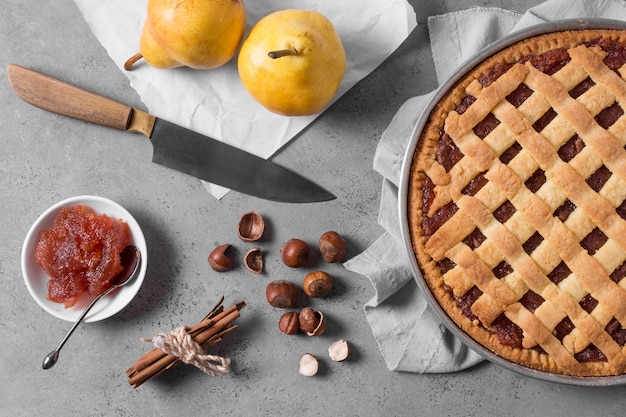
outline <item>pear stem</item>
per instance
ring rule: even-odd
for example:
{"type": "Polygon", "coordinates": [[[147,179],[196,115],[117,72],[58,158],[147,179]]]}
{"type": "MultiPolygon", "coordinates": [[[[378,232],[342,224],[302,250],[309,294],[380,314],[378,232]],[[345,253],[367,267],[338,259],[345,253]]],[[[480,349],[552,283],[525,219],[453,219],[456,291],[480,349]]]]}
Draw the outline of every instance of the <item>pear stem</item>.
{"type": "Polygon", "coordinates": [[[289,48],[291,49],[286,49],[274,51],[269,52],[268,55],[270,58],[275,59],[286,56],[290,56],[297,55],[298,51],[294,48],[289,48]]]}
{"type": "Polygon", "coordinates": [[[143,58],[143,56],[140,51],[127,60],[124,64],[124,69],[131,72],[132,68],[133,64],[134,64],[142,58],[143,58]]]}

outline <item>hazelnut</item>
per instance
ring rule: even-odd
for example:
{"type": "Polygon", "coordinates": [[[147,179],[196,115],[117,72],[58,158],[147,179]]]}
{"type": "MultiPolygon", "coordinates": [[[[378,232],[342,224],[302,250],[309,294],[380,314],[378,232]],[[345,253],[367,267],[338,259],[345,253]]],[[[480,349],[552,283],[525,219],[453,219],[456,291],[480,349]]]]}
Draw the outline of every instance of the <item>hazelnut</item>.
{"type": "Polygon", "coordinates": [[[317,358],[313,354],[309,353],[305,353],[300,357],[299,362],[299,366],[298,373],[304,376],[313,376],[317,374],[319,368],[319,364],[317,358]]]}
{"type": "Polygon", "coordinates": [[[295,238],[285,241],[280,250],[281,258],[286,265],[293,268],[303,267],[307,264],[309,256],[310,248],[308,244],[302,240],[295,238]]]}
{"type": "Polygon", "coordinates": [[[244,262],[247,269],[251,272],[255,274],[260,274],[263,270],[263,266],[264,264],[263,259],[263,255],[261,250],[258,246],[249,250],[246,254],[244,258],[244,262]]]}
{"type": "Polygon", "coordinates": [[[297,286],[291,282],[284,280],[276,280],[269,283],[266,288],[266,297],[268,301],[273,307],[282,308],[286,308],[295,306],[297,302],[299,294],[299,290],[297,286]]]}
{"type": "Polygon", "coordinates": [[[259,214],[253,211],[246,213],[241,217],[239,222],[238,229],[238,235],[243,241],[250,242],[259,240],[263,234],[264,230],[264,221],[263,217],[259,214]]]}
{"type": "Polygon", "coordinates": [[[331,275],[323,271],[315,271],[307,274],[304,279],[303,284],[303,290],[308,296],[316,298],[325,296],[332,290],[333,282],[331,275]]]}
{"type": "Polygon", "coordinates": [[[347,341],[342,339],[334,342],[329,346],[328,351],[330,357],[333,361],[337,362],[341,362],[347,359],[349,355],[350,351],[347,341]]]}
{"type": "Polygon", "coordinates": [[[224,244],[217,247],[212,251],[208,257],[208,261],[210,265],[215,271],[219,272],[223,272],[232,269],[234,263],[232,259],[229,255],[229,252],[231,252],[232,245],[228,244],[224,244]]]}
{"type": "Polygon", "coordinates": [[[299,314],[300,331],[301,330],[309,336],[316,336],[320,335],[324,333],[326,329],[326,320],[323,314],[319,311],[315,311],[310,307],[304,307],[299,314]]]}
{"type": "Polygon", "coordinates": [[[300,329],[304,332],[311,332],[315,330],[319,324],[319,317],[316,315],[314,310],[310,307],[305,307],[300,311],[299,316],[299,321],[300,329]]]}
{"type": "Polygon", "coordinates": [[[340,234],[334,231],[327,231],[319,238],[319,244],[320,252],[325,261],[329,263],[335,263],[340,261],[346,256],[346,242],[340,234]]]}
{"type": "Polygon", "coordinates": [[[291,335],[298,333],[300,326],[299,321],[299,317],[298,313],[294,311],[290,311],[283,314],[279,321],[279,327],[280,331],[286,334],[291,335]]]}

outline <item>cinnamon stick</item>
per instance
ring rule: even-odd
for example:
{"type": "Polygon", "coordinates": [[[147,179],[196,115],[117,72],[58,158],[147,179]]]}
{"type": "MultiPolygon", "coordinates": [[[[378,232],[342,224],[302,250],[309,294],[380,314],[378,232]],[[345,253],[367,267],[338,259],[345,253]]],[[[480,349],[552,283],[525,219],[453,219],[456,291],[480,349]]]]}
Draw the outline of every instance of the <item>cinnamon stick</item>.
{"type": "MultiPolygon", "coordinates": [[[[195,341],[197,335],[202,331],[212,326],[219,321],[232,312],[239,309],[237,304],[224,311],[220,310],[218,314],[214,315],[210,313],[200,322],[190,328],[189,333],[195,341]]],[[[129,371],[133,371],[138,372],[156,362],[166,355],[161,349],[155,347],[144,355],[135,363],[133,367],[126,371],[128,376],[129,371]]]]}
{"type": "MultiPolygon", "coordinates": [[[[189,329],[189,333],[195,341],[205,350],[209,347],[221,341],[224,335],[234,330],[237,326],[230,324],[240,316],[239,311],[247,304],[243,301],[232,306],[225,310],[221,307],[222,298],[219,303],[204,318],[204,319],[189,329]]],[[[182,362],[172,354],[167,354],[160,349],[155,347],[138,359],[134,365],[129,368],[126,372],[129,383],[134,389],[150,379],[162,374],[166,370],[182,362]]]]}

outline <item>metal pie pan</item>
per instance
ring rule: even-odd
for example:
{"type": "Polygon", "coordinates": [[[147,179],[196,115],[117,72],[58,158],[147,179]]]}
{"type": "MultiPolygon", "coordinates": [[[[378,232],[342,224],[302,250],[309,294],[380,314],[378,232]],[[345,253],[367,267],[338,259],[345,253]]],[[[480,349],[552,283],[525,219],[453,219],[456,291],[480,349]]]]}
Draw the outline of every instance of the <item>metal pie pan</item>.
{"type": "Polygon", "coordinates": [[[410,172],[414,154],[417,148],[422,131],[436,105],[445,95],[452,88],[476,66],[489,57],[513,44],[532,37],[545,34],[570,30],[593,29],[626,29],[626,22],[606,19],[572,19],[551,22],[530,27],[511,34],[504,38],[486,47],[460,66],[450,78],[440,86],[418,119],[414,129],[404,157],[401,172],[398,202],[402,237],[414,277],[419,287],[429,304],[438,315],[445,326],[464,343],[487,360],[519,374],[546,381],[582,386],[610,386],[626,384],[626,374],[612,376],[590,377],[579,377],[537,370],[515,363],[496,354],[477,342],[460,328],[455,323],[440,306],[424,280],[414,252],[410,235],[408,221],[408,193],[410,172]]]}

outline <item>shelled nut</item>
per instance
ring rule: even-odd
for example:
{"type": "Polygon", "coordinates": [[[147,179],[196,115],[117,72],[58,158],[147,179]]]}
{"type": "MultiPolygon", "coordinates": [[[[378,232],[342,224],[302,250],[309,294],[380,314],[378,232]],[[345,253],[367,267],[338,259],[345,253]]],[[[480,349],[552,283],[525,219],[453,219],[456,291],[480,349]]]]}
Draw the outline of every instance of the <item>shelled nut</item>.
{"type": "Polygon", "coordinates": [[[337,362],[341,362],[347,359],[349,355],[350,351],[347,341],[342,339],[334,342],[329,346],[328,350],[329,356],[333,361],[337,362]]]}
{"type": "Polygon", "coordinates": [[[316,356],[310,353],[305,353],[300,357],[299,362],[299,367],[298,371],[300,375],[307,376],[313,376],[317,374],[319,368],[319,364],[316,356]]]}

